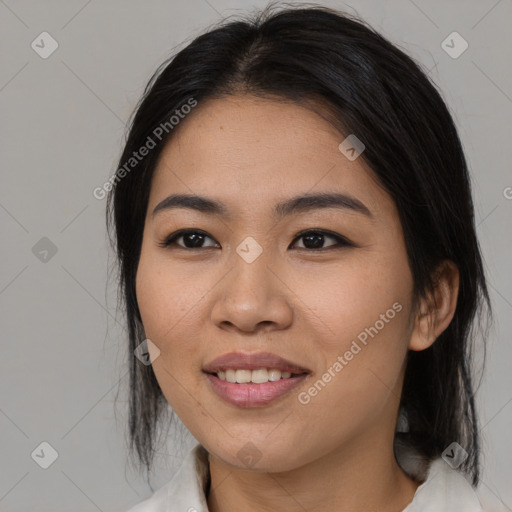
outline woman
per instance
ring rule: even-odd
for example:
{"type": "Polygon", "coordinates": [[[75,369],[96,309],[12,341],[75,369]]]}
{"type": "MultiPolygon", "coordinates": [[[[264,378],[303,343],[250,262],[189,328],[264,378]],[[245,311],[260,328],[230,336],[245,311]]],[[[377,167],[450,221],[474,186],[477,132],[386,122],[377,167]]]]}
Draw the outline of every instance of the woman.
{"type": "Polygon", "coordinates": [[[131,349],[130,437],[138,458],[150,469],[156,429],[168,404],[198,441],[173,479],[130,512],[169,511],[399,511],[482,511],[475,489],[479,480],[479,441],[471,372],[471,328],[489,300],[475,228],[468,170],[456,128],[441,96],[416,63],[362,21],[326,8],[268,9],[248,19],[226,22],[195,39],[154,74],[136,111],[108,200],[107,222],[116,246],[131,349]]]}

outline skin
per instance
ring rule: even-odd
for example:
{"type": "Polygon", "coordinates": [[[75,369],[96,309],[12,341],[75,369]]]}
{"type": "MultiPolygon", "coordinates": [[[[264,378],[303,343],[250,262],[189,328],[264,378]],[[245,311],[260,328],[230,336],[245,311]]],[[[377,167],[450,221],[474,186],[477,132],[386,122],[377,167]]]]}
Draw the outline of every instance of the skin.
{"type": "Polygon", "coordinates": [[[413,284],[398,213],[391,197],[377,184],[370,168],[359,158],[350,162],[337,147],[345,137],[317,113],[293,103],[238,95],[201,102],[180,124],[161,154],[152,182],[136,284],[137,298],[146,334],[161,351],[152,368],[167,400],[197,440],[208,450],[212,485],[207,499],[210,512],[247,511],[401,511],[412,499],[418,484],[403,472],[394,458],[393,445],[407,350],[425,350],[448,325],[454,314],[459,281],[457,269],[450,261],[440,266],[435,309],[426,301],[413,308],[413,284]],[[214,393],[201,367],[218,356],[231,351],[270,351],[310,369],[311,373],[301,386],[263,407],[243,408],[229,404],[214,393]],[[360,200],[372,212],[372,218],[347,209],[324,208],[277,219],[271,214],[275,203],[297,195],[319,191],[348,193],[360,200]],[[298,393],[308,390],[366,328],[371,326],[398,301],[402,308],[307,405],[299,402],[298,393]],[[231,217],[218,217],[183,208],[151,213],[160,201],[174,193],[198,194],[223,202],[231,217]],[[296,234],[305,229],[327,229],[348,239],[353,246],[337,246],[337,241],[325,235],[321,253],[296,234]],[[194,249],[181,238],[171,247],[158,246],[171,234],[184,227],[206,231],[203,247],[194,249]],[[248,235],[254,238],[264,250],[256,260],[248,264],[235,250],[248,235]],[[261,458],[250,468],[236,455],[250,441],[261,458]]]}

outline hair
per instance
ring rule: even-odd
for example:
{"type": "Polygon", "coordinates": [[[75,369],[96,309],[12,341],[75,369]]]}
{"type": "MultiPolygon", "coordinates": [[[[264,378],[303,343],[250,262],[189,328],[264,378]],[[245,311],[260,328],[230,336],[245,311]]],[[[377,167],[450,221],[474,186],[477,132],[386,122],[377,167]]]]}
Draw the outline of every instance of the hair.
{"type": "MultiPolygon", "coordinates": [[[[234,20],[226,19],[204,32],[159,67],[149,81],[131,119],[118,170],[143,146],[157,127],[165,124],[178,108],[195,98],[199,105],[206,99],[241,94],[290,101],[327,115],[344,136],[354,133],[366,147],[361,157],[374,173],[377,181],[391,196],[398,210],[414,285],[414,302],[434,295],[436,267],[444,260],[454,261],[460,277],[457,307],[451,323],[428,349],[408,352],[400,410],[408,425],[408,432],[399,434],[429,460],[439,456],[455,440],[469,453],[459,469],[469,475],[475,488],[479,481],[480,442],[474,396],[473,354],[476,319],[480,322],[485,308],[491,316],[491,306],[476,232],[469,171],[453,119],[434,83],[415,61],[356,16],[318,6],[271,6],[234,20]]],[[[145,336],[136,296],[135,281],[152,177],[161,151],[174,132],[168,129],[155,146],[130,172],[117,175],[107,197],[106,220],[110,241],[116,252],[119,292],[126,317],[129,340],[129,426],[130,450],[149,471],[155,451],[155,432],[167,403],[151,366],[142,365],[132,354],[145,336]]]]}

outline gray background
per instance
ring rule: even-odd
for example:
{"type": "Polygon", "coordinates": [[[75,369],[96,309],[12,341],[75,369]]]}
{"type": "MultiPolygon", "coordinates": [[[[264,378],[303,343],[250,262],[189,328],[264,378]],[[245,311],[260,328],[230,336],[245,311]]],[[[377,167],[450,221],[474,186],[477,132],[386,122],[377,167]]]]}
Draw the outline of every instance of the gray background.
{"type": "MultiPolygon", "coordinates": [[[[0,287],[1,326],[0,391],[0,510],[5,511],[122,511],[153,493],[142,477],[127,462],[125,446],[126,399],[126,353],[121,314],[116,314],[115,285],[106,286],[108,265],[112,264],[104,228],[105,201],[93,198],[92,189],[102,185],[115,170],[127,120],[149,76],[174,48],[181,48],[207,26],[228,15],[265,5],[263,1],[208,0],[170,1],[26,1],[0,0],[0,46],[1,162],[0,217],[2,236],[0,287]],[[59,452],[56,461],[45,471],[30,456],[44,440],[59,452]],[[45,60],[30,45],[44,30],[50,33],[60,46],[45,60]],[[49,245],[46,236],[58,250],[42,261],[41,249],[49,245]]],[[[511,37],[512,1],[356,0],[349,3],[325,1],[324,5],[356,12],[422,64],[441,89],[452,111],[464,145],[472,171],[478,232],[482,244],[497,321],[488,341],[488,364],[478,396],[484,446],[482,494],[490,510],[512,510],[511,463],[512,391],[510,374],[512,317],[511,238],[512,189],[510,127],[512,108],[511,37]],[[469,43],[469,48],[455,60],[440,45],[455,30],[469,43]]],[[[194,439],[167,438],[151,480],[154,489],[167,482],[194,439]]]]}

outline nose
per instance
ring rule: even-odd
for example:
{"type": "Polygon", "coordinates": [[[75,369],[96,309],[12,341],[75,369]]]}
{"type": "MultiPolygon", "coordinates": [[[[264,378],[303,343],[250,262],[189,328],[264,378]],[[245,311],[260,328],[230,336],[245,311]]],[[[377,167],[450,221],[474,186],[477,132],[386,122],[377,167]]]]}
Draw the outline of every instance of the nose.
{"type": "Polygon", "coordinates": [[[256,260],[249,263],[237,254],[233,254],[233,263],[232,268],[216,288],[215,302],[212,309],[211,318],[215,325],[225,330],[235,330],[251,333],[258,331],[265,332],[275,330],[285,329],[290,326],[293,320],[293,294],[279,268],[264,252],[256,260]]]}

